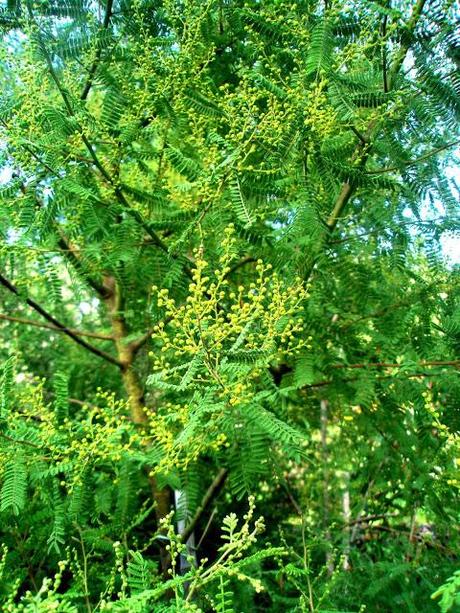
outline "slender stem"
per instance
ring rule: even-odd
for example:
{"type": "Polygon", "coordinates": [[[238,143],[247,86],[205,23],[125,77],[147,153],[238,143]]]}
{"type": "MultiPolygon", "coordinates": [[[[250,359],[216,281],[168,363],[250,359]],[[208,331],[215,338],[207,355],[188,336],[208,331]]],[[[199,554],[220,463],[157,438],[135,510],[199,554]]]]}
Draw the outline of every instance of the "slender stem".
{"type": "MultiPolygon", "coordinates": [[[[397,75],[403,63],[411,44],[411,36],[415,29],[419,19],[423,11],[426,0],[418,0],[414,8],[410,18],[406,26],[406,31],[407,35],[406,40],[401,46],[387,74],[387,82],[388,92],[392,89],[397,75]]],[[[342,214],[350,199],[354,193],[356,186],[349,182],[345,182],[342,186],[339,194],[336,199],[331,213],[326,223],[331,233],[335,228],[342,214]]],[[[357,146],[353,155],[353,159],[361,159],[361,165],[364,166],[369,155],[371,143],[375,136],[378,127],[377,123],[374,119],[369,124],[364,137],[365,144],[361,141],[357,146]]]]}
{"type": "Polygon", "coordinates": [[[328,410],[329,404],[326,399],[321,399],[320,404],[320,423],[321,445],[321,452],[323,485],[323,523],[324,537],[327,545],[326,556],[326,562],[328,575],[332,574],[334,570],[334,564],[330,549],[331,545],[331,535],[329,523],[329,510],[330,502],[329,495],[330,481],[329,460],[328,437],[328,410]]]}
{"type": "Polygon", "coordinates": [[[79,541],[81,546],[83,562],[82,577],[83,580],[84,594],[87,611],[91,613],[92,609],[89,597],[88,580],[88,560],[86,550],[82,533],[79,527],[77,525],[77,529],[79,534],[79,541]]]}
{"type": "Polygon", "coordinates": [[[216,513],[216,508],[215,506],[211,514],[201,535],[200,539],[195,548],[197,552],[200,548],[208,532],[216,513]]]}
{"type": "MultiPolygon", "coordinates": [[[[416,165],[421,162],[435,155],[440,152],[456,146],[460,144],[460,140],[456,140],[436,148],[429,152],[413,160],[410,160],[406,162],[403,162],[403,166],[406,168],[416,165]]],[[[394,166],[390,167],[373,170],[367,170],[365,174],[380,174],[400,171],[402,168],[394,166]]]]}
{"type": "Polygon", "coordinates": [[[213,481],[206,492],[193,517],[182,533],[181,538],[182,543],[187,541],[187,540],[193,532],[199,521],[210,505],[220,492],[226,480],[228,473],[228,469],[220,469],[213,481]]]}

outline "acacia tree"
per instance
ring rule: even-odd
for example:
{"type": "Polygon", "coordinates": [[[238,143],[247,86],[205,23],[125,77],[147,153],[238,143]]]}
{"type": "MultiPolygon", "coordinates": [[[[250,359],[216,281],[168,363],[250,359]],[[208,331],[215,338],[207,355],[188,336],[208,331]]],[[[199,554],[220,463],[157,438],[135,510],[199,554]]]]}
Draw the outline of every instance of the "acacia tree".
{"type": "Polygon", "coordinates": [[[262,608],[318,611],[328,607],[430,610],[428,595],[456,565],[452,525],[459,517],[455,458],[458,453],[458,346],[460,330],[457,270],[445,266],[438,244],[443,233],[458,230],[456,187],[445,172],[459,143],[459,49],[456,2],[239,1],[9,1],[0,14],[2,94],[0,113],[3,175],[0,218],[3,345],[1,432],[5,607],[54,607],[70,610],[233,610],[262,608]],[[238,531],[232,514],[222,520],[228,541],[219,554],[214,525],[230,511],[242,516],[249,493],[263,504],[271,547],[256,537],[251,508],[238,531]],[[424,574],[423,566],[446,555],[454,561],[424,574]],[[235,584],[239,579],[268,594],[263,597],[235,584]],[[195,550],[215,561],[209,565],[196,562],[195,550]],[[424,541],[419,524],[431,526],[424,541]],[[57,572],[53,583],[40,583],[57,572]]]}

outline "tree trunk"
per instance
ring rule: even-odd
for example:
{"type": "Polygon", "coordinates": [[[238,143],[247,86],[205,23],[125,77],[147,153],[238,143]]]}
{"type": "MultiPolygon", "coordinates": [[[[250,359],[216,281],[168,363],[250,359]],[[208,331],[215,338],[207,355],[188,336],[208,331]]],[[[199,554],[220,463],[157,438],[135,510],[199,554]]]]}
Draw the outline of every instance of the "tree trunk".
{"type": "Polygon", "coordinates": [[[328,401],[323,398],[320,402],[320,417],[322,462],[323,482],[323,524],[324,536],[327,548],[326,555],[326,564],[329,577],[334,572],[334,566],[333,557],[331,551],[331,536],[329,524],[329,512],[330,508],[329,491],[330,484],[329,463],[329,457],[327,437],[328,429],[328,401]]]}
{"type": "MultiPolygon", "coordinates": [[[[123,313],[123,303],[120,289],[114,277],[105,277],[104,284],[108,291],[108,295],[105,301],[109,314],[119,360],[122,364],[121,373],[124,388],[128,397],[131,419],[135,424],[140,425],[148,423],[145,407],[144,391],[143,386],[134,368],[134,354],[126,340],[128,333],[123,313]]],[[[170,488],[159,488],[155,476],[150,475],[151,469],[147,468],[152,497],[155,503],[155,513],[157,524],[170,512],[172,502],[170,488]]],[[[169,557],[165,549],[165,545],[161,545],[160,555],[162,570],[165,571],[168,564],[169,557]]]]}

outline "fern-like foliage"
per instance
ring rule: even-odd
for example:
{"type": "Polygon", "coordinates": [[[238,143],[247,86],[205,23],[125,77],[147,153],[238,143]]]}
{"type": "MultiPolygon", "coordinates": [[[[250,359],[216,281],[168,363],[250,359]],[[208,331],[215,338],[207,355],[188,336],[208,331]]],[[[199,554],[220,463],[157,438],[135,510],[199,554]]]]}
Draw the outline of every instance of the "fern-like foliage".
{"type": "Polygon", "coordinates": [[[11,356],[4,362],[3,366],[0,385],[0,418],[5,419],[8,413],[11,400],[10,395],[13,384],[13,379],[15,356],[11,356]]]}
{"type": "Polygon", "coordinates": [[[3,480],[0,497],[0,510],[3,512],[11,512],[15,515],[19,515],[26,505],[27,483],[27,469],[24,456],[19,453],[15,458],[10,460],[5,467],[4,471],[3,480]]]}

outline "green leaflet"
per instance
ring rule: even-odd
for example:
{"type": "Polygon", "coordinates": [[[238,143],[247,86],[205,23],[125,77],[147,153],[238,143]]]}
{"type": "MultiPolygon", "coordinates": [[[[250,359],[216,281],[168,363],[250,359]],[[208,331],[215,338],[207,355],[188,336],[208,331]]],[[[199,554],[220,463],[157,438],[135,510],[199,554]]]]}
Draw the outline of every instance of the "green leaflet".
{"type": "Polygon", "coordinates": [[[319,21],[312,30],[310,48],[306,60],[306,72],[307,76],[316,75],[321,72],[328,72],[330,68],[334,43],[334,39],[331,24],[327,18],[324,18],[319,21]]]}
{"type": "Polygon", "coordinates": [[[0,512],[11,512],[15,515],[19,515],[26,505],[27,479],[27,469],[23,453],[19,452],[7,464],[4,471],[3,480],[0,496],[0,512]]]}
{"type": "Polygon", "coordinates": [[[131,551],[129,553],[130,557],[127,565],[128,583],[130,590],[133,595],[140,594],[145,590],[149,589],[151,585],[151,573],[148,563],[139,552],[131,551]]]}
{"type": "Polygon", "coordinates": [[[6,418],[10,408],[10,395],[13,385],[13,378],[15,361],[15,357],[13,354],[4,362],[0,382],[0,419],[4,419],[6,418]]]}
{"type": "Polygon", "coordinates": [[[458,265],[444,262],[445,247],[458,233],[459,48],[457,3],[347,0],[105,1],[75,0],[5,1],[0,8],[0,275],[0,364],[0,544],[0,610],[173,612],[332,611],[417,611],[454,610],[457,601],[459,376],[460,319],[458,265]],[[201,567],[168,571],[160,566],[176,547],[178,531],[196,519],[188,551],[201,567]],[[252,512],[264,515],[266,528],[253,537],[253,522],[236,538],[240,526],[252,512]],[[73,336],[54,329],[46,312],[56,318],[73,336]],[[248,545],[244,552],[226,548],[239,541],[248,545]],[[247,494],[255,494],[256,508],[246,506],[247,494]]]}
{"type": "Polygon", "coordinates": [[[53,524],[52,530],[47,542],[48,546],[48,552],[53,550],[60,554],[62,547],[65,543],[65,536],[66,512],[65,505],[62,499],[57,482],[53,479],[52,498],[53,524]]]}
{"type": "Polygon", "coordinates": [[[54,392],[55,390],[54,409],[58,423],[62,423],[68,416],[68,411],[69,407],[68,398],[69,394],[68,389],[68,384],[69,378],[67,374],[63,372],[57,372],[54,378],[54,392]]]}
{"type": "Polygon", "coordinates": [[[229,189],[231,198],[231,202],[235,213],[240,221],[243,222],[245,228],[251,226],[254,222],[254,220],[248,203],[242,191],[240,182],[237,176],[235,174],[230,182],[229,189]]]}

